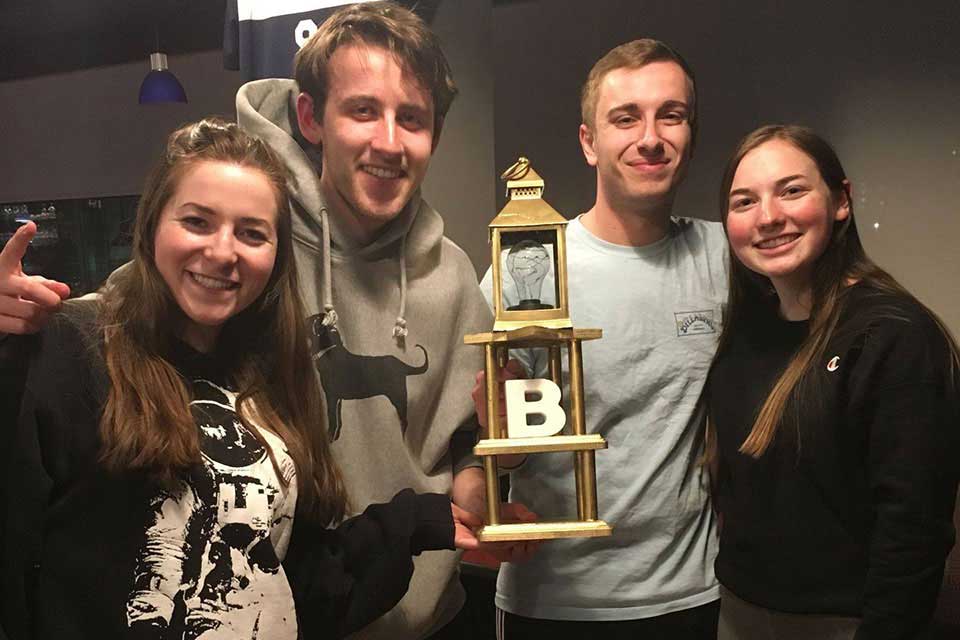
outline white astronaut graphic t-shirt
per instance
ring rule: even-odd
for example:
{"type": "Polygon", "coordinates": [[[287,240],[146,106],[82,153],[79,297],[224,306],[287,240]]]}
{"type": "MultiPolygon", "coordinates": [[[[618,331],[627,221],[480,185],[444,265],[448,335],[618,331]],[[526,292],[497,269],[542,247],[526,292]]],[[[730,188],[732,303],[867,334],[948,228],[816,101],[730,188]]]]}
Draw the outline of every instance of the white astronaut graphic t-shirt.
{"type": "Polygon", "coordinates": [[[258,432],[273,452],[276,468],[263,442],[242,424],[235,411],[236,394],[207,380],[193,380],[191,411],[198,424],[203,463],[190,472],[174,491],[159,491],[150,505],[144,545],[138,555],[132,589],[126,607],[128,624],[132,629],[143,626],[164,630],[162,637],[213,640],[267,638],[271,640],[296,639],[297,625],[292,594],[281,564],[291,537],[296,498],[295,467],[281,439],[263,428],[258,432]]]}

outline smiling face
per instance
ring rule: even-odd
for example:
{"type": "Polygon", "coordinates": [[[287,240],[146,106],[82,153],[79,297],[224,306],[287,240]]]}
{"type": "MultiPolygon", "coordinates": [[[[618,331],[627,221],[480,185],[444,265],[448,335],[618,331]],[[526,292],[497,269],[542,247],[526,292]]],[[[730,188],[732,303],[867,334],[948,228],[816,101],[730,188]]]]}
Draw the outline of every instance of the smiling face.
{"type": "Polygon", "coordinates": [[[598,199],[611,203],[614,209],[647,209],[651,204],[671,203],[676,188],[683,177],[690,157],[692,134],[690,123],[692,104],[690,81],[681,67],[673,61],[658,61],[636,68],[618,68],[607,73],[600,82],[593,126],[581,125],[580,138],[586,160],[598,171],[598,199]]]}
{"type": "Polygon", "coordinates": [[[328,89],[326,103],[316,110],[310,96],[302,93],[298,99],[298,115],[301,131],[310,142],[322,145],[323,155],[321,187],[328,204],[348,232],[360,241],[369,241],[379,229],[402,211],[424,179],[434,145],[434,106],[430,95],[410,73],[385,49],[376,46],[346,45],[335,50],[328,63],[328,89]],[[319,123],[315,118],[317,111],[323,114],[319,123]]]}
{"type": "Polygon", "coordinates": [[[268,178],[258,169],[217,161],[197,161],[186,168],[160,215],[154,239],[154,259],[156,267],[186,319],[181,338],[201,351],[210,351],[223,324],[246,308],[260,296],[269,280],[275,263],[277,248],[277,194],[268,178]]]}
{"type": "Polygon", "coordinates": [[[775,138],[758,146],[745,154],[737,167],[730,189],[726,219],[726,228],[731,248],[740,262],[750,270],[770,278],[780,293],[785,286],[801,293],[810,289],[814,266],[829,245],[835,222],[846,219],[851,214],[847,192],[831,193],[812,158],[789,142],[775,138]]]}

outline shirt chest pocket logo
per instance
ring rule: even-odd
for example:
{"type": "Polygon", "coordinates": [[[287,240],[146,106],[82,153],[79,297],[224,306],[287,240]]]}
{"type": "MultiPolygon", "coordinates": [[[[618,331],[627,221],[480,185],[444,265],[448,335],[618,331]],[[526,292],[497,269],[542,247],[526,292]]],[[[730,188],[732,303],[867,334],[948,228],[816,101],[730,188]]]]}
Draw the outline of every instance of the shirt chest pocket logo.
{"type": "Polygon", "coordinates": [[[717,322],[715,318],[714,310],[695,310],[697,311],[677,312],[674,313],[677,333],[677,337],[708,334],[717,334],[717,322]]]}
{"type": "Polygon", "coordinates": [[[826,366],[827,371],[832,372],[836,371],[839,367],[840,357],[838,356],[833,356],[828,362],[826,366]]]}

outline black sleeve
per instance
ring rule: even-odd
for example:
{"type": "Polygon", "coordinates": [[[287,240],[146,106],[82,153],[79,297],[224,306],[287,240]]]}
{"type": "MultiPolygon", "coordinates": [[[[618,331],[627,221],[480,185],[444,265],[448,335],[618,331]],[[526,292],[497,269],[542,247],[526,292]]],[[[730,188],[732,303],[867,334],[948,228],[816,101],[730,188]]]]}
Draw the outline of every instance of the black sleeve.
{"type": "Polygon", "coordinates": [[[0,569],[0,640],[8,640],[5,625],[13,621],[7,619],[9,610],[16,608],[12,605],[21,595],[15,588],[16,582],[9,577],[8,545],[9,539],[8,511],[16,499],[7,474],[12,462],[11,457],[17,445],[18,420],[28,369],[28,361],[36,342],[35,336],[19,336],[10,335],[0,337],[0,430],[0,442],[4,443],[0,450],[0,569]]]}
{"type": "MultiPolygon", "coordinates": [[[[31,341],[28,337],[5,335],[0,337],[0,430],[0,441],[10,443],[19,411],[27,372],[28,346],[31,341]]],[[[0,488],[0,513],[5,513],[7,504],[6,483],[1,483],[0,488]]],[[[12,448],[5,446],[0,449],[0,469],[7,468],[7,456],[12,448]]],[[[3,549],[3,523],[0,517],[0,549],[3,549]]]]}
{"type": "Polygon", "coordinates": [[[0,640],[6,637],[29,638],[35,614],[37,575],[35,567],[41,555],[45,513],[53,483],[45,468],[41,432],[50,416],[44,411],[38,398],[26,387],[23,394],[20,414],[9,434],[10,452],[6,458],[1,477],[8,492],[0,522],[0,537],[4,543],[0,550],[0,640]]]}
{"type": "Polygon", "coordinates": [[[333,530],[310,524],[304,517],[296,517],[291,543],[283,563],[294,597],[302,637],[308,640],[316,638],[342,637],[365,626],[391,609],[405,594],[414,568],[412,556],[427,550],[453,549],[454,530],[449,496],[437,494],[417,494],[405,488],[388,503],[371,505],[360,515],[346,521],[333,530]]]}
{"type": "Polygon", "coordinates": [[[945,559],[954,542],[953,513],[960,469],[960,401],[956,378],[949,372],[948,347],[943,335],[926,318],[911,322],[897,322],[895,328],[881,327],[869,337],[864,352],[869,374],[858,383],[869,386],[862,411],[867,429],[867,467],[875,522],[869,548],[869,563],[864,593],[863,619],[855,640],[901,639],[916,638],[929,623],[941,584],[945,559]]]}
{"type": "MultiPolygon", "coordinates": [[[[12,447],[9,446],[15,433],[14,427],[19,410],[20,398],[22,394],[25,372],[18,365],[18,342],[15,336],[2,335],[0,339],[0,430],[0,440],[6,444],[0,451],[0,470],[7,469],[9,465],[8,455],[12,447]]],[[[9,488],[5,474],[0,471],[0,553],[5,555],[6,545],[6,517],[8,506],[7,492],[9,488]]],[[[0,578],[0,603],[4,602],[9,595],[6,579],[0,578]]],[[[4,629],[3,617],[0,611],[0,640],[8,640],[4,629]]],[[[0,555],[0,568],[6,573],[6,564],[0,555]]]]}
{"type": "Polygon", "coordinates": [[[31,350],[36,341],[35,336],[21,336],[5,335],[0,337],[0,418],[5,434],[19,414],[20,401],[23,393],[28,367],[28,362],[31,350]]]}
{"type": "MultiPolygon", "coordinates": [[[[83,389],[91,376],[85,353],[86,338],[81,335],[76,325],[61,312],[52,316],[40,334],[28,337],[11,337],[4,341],[0,365],[4,384],[2,449],[0,456],[0,614],[0,638],[29,636],[33,582],[33,564],[39,556],[43,529],[43,516],[52,482],[48,469],[50,449],[44,446],[44,434],[53,434],[73,444],[81,440],[73,433],[60,434],[66,424],[79,431],[84,422],[95,423],[98,413],[92,410],[81,410],[85,405],[83,389]]],[[[69,448],[60,446],[57,450],[69,453],[69,448]]]]}

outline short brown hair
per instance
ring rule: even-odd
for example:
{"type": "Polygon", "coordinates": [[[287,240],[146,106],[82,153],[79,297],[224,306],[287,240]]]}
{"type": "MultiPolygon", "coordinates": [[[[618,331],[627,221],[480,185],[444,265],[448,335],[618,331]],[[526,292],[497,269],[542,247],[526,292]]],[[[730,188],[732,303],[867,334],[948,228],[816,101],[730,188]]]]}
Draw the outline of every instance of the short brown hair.
{"type": "Polygon", "coordinates": [[[400,65],[413,74],[418,81],[431,95],[434,107],[434,132],[437,132],[457,92],[449,64],[442,51],[439,40],[419,16],[390,1],[363,3],[346,7],[334,13],[322,23],[316,32],[294,57],[294,76],[301,90],[314,100],[316,118],[321,119],[328,92],[328,64],[335,50],[341,46],[358,43],[387,49],[400,65]]]}
{"type": "Polygon", "coordinates": [[[582,122],[592,128],[595,122],[600,83],[609,72],[622,68],[639,68],[654,62],[666,61],[677,63],[689,79],[692,104],[689,122],[693,140],[695,140],[698,126],[695,76],[689,64],[673,49],[659,40],[644,38],[621,44],[607,53],[593,66],[581,91],[581,108],[582,122]]]}

